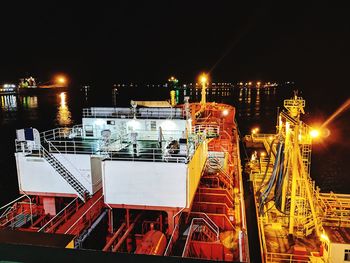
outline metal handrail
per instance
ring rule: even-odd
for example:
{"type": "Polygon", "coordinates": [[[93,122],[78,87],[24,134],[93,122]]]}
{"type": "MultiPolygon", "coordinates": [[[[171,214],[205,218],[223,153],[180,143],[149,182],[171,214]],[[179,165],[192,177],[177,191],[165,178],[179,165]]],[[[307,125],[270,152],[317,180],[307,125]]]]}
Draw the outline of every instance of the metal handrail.
{"type": "Polygon", "coordinates": [[[178,235],[179,228],[179,224],[177,224],[174,228],[170,238],[168,244],[164,253],[164,256],[169,256],[171,250],[173,246],[173,244],[177,241],[172,241],[176,238],[175,237],[176,232],[178,235]]]}
{"type": "MultiPolygon", "coordinates": [[[[23,210],[22,209],[21,213],[17,214],[13,217],[9,219],[4,223],[1,225],[3,226],[7,224],[12,221],[16,221],[16,218],[22,215],[29,215],[23,212],[25,212],[29,210],[27,209],[23,210]]],[[[31,201],[29,202],[19,202],[15,204],[29,204],[30,219],[32,224],[33,224],[33,218],[32,205],[31,201]]],[[[11,209],[7,209],[6,208],[6,212],[8,210],[8,214],[7,212],[4,217],[7,219],[7,216],[10,212],[10,210],[14,209],[14,206],[11,207],[7,207],[11,209]]],[[[3,218],[3,215],[2,216],[3,218]]]]}
{"type": "MultiPolygon", "coordinates": [[[[168,256],[171,250],[173,245],[176,241],[173,241],[175,237],[175,233],[179,234],[180,233],[176,232],[178,230],[179,232],[179,228],[180,224],[178,222],[174,228],[170,238],[168,244],[164,253],[164,256],[168,256]]],[[[180,221],[182,214],[185,208],[184,206],[183,208],[178,211],[173,217],[172,220],[173,220],[173,224],[175,224],[175,219],[178,215],[180,221]]]]}
{"type": "MultiPolygon", "coordinates": [[[[216,230],[212,228],[208,222],[203,218],[192,218],[191,223],[189,228],[190,230],[188,234],[182,255],[182,257],[186,257],[187,256],[187,252],[189,248],[188,249],[188,244],[190,241],[194,232],[199,226],[199,225],[194,228],[193,226],[195,221],[202,221],[215,233],[217,241],[219,240],[219,232],[216,232],[216,230]]],[[[202,214],[204,214],[209,218],[205,213],[202,214]]],[[[210,221],[212,221],[211,218],[210,221]]]]}
{"type": "Polygon", "coordinates": [[[299,255],[284,253],[271,252],[267,252],[267,262],[271,262],[290,263],[295,262],[306,263],[313,262],[312,260],[313,256],[305,255],[299,255]]]}
{"type": "Polygon", "coordinates": [[[13,206],[8,206],[10,207],[6,207],[8,208],[4,210],[4,211],[0,216],[0,220],[5,217],[7,218],[7,216],[10,212],[11,211],[13,210],[13,206]]]}
{"type": "Polygon", "coordinates": [[[150,110],[150,109],[141,109],[134,110],[130,108],[98,108],[83,108],[83,117],[104,118],[121,118],[130,119],[134,118],[149,119],[161,119],[165,118],[176,119],[184,119],[185,117],[181,109],[175,108],[171,108],[167,109],[159,108],[150,110]]]}
{"type": "Polygon", "coordinates": [[[23,195],[21,196],[5,205],[1,207],[0,206],[0,210],[1,210],[7,207],[23,198],[27,196],[25,195],[23,195]]]}
{"type": "Polygon", "coordinates": [[[71,206],[70,205],[74,203],[79,198],[77,197],[74,199],[68,204],[58,213],[52,218],[43,226],[36,232],[40,232],[46,228],[46,226],[47,226],[52,222],[62,213],[67,209],[71,206]]]}
{"type": "Polygon", "coordinates": [[[209,227],[211,227],[212,231],[215,232],[215,233],[217,237],[217,241],[219,238],[220,230],[218,226],[216,224],[206,213],[202,212],[192,212],[192,214],[199,215],[201,215],[205,217],[212,225],[213,226],[210,226],[206,220],[204,218],[203,220],[207,223],[209,227]]]}
{"type": "Polygon", "coordinates": [[[193,222],[194,222],[192,218],[192,220],[189,228],[190,230],[187,237],[184,248],[182,255],[182,257],[188,256],[187,255],[188,247],[188,243],[191,238],[193,233],[195,229],[193,229],[193,222]]]}
{"type": "MultiPolygon", "coordinates": [[[[52,157],[55,161],[57,163],[63,167],[64,169],[68,171],[75,180],[78,185],[83,189],[85,193],[91,194],[89,190],[81,183],[81,181],[76,178],[61,162],[53,155],[44,147],[41,144],[40,147],[40,151],[42,151],[43,152],[42,157],[45,158],[45,156],[50,156],[51,154],[51,159],[52,157]]],[[[84,200],[85,197],[81,194],[73,187],[82,200],[84,200]]],[[[91,183],[86,180],[84,176],[81,176],[87,183],[91,185],[91,183]]],[[[56,168],[54,168],[57,172],[56,168]]],[[[74,165],[71,166],[75,167],[74,165]]],[[[63,157],[65,158],[64,155],[63,157]]]]}
{"type": "Polygon", "coordinates": [[[73,223],[75,224],[73,224],[68,228],[64,234],[67,234],[78,222],[80,220],[85,216],[87,212],[91,210],[95,204],[97,204],[102,197],[103,199],[103,195],[101,195],[86,211],[73,223]]]}
{"type": "MultiPolygon", "coordinates": [[[[47,139],[44,139],[46,143],[48,143],[50,148],[51,144],[52,145],[60,156],[63,156],[61,157],[65,159],[64,160],[68,162],[71,166],[72,167],[77,171],[80,176],[80,177],[84,179],[88,185],[92,185],[92,183],[87,180],[80,171],[76,168],[74,164],[59,151],[51,142],[46,140],[47,139]]],[[[56,161],[60,162],[59,160],[56,161]]],[[[61,164],[64,166],[62,163],[61,164]]]]}

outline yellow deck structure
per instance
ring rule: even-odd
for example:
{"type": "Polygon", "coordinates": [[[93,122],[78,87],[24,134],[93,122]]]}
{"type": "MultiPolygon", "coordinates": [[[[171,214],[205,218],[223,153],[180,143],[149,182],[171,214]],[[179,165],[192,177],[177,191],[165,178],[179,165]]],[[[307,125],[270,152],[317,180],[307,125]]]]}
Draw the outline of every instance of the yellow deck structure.
{"type": "Polygon", "coordinates": [[[244,138],[247,146],[255,149],[260,147],[268,154],[253,154],[252,158],[245,169],[250,175],[254,190],[261,249],[264,262],[334,262],[326,250],[329,246],[330,239],[324,229],[326,227],[337,227],[344,228],[350,226],[350,195],[345,194],[321,193],[319,188],[315,184],[310,175],[312,136],[312,129],[300,120],[300,115],[304,113],[305,101],[296,95],[292,99],[283,101],[286,110],[279,114],[276,134],[260,134],[255,130],[244,138]]]}

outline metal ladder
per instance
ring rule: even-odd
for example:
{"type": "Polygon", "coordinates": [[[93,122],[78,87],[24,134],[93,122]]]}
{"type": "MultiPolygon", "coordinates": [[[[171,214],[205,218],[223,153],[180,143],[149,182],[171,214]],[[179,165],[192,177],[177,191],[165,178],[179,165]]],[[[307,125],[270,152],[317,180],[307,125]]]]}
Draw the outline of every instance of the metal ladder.
{"type": "Polygon", "coordinates": [[[77,192],[80,199],[85,202],[85,200],[89,199],[91,196],[90,192],[78,181],[72,173],[65,168],[63,164],[54,157],[54,155],[49,152],[45,147],[41,145],[41,149],[42,155],[44,158],[62,177],[64,179],[68,182],[70,186],[72,186],[75,191],[77,192]]]}

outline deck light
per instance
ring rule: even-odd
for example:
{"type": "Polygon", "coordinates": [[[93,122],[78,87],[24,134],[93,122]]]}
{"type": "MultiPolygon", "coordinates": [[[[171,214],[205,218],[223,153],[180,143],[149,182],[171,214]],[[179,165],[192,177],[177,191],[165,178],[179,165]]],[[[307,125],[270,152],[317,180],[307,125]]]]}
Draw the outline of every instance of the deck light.
{"type": "Polygon", "coordinates": [[[202,85],[207,83],[208,79],[207,75],[204,73],[202,74],[201,75],[199,79],[202,85]]]}
{"type": "Polygon", "coordinates": [[[56,78],[56,82],[60,84],[65,84],[67,80],[66,79],[64,76],[57,76],[56,78]]]}
{"type": "Polygon", "coordinates": [[[329,239],[327,235],[323,233],[320,235],[320,240],[324,242],[329,242],[329,239]]]}
{"type": "Polygon", "coordinates": [[[224,115],[222,116],[227,116],[229,113],[228,109],[224,109],[222,113],[224,115]]]}
{"type": "Polygon", "coordinates": [[[320,136],[320,131],[316,129],[314,129],[310,131],[310,135],[312,138],[316,138],[320,136]]]}

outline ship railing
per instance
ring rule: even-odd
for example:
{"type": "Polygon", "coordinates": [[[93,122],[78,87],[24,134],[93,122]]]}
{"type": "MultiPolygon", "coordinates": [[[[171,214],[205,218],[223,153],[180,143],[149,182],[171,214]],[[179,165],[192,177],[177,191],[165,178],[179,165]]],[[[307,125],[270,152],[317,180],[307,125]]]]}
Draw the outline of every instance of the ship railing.
{"type": "Polygon", "coordinates": [[[201,134],[205,133],[207,137],[214,137],[218,136],[220,132],[220,128],[219,125],[205,124],[198,124],[200,125],[196,125],[192,128],[192,132],[197,134],[201,134]]]}
{"type": "MultiPolygon", "coordinates": [[[[45,139],[49,141],[62,140],[68,140],[72,141],[76,139],[79,141],[84,139],[89,140],[94,140],[98,139],[102,140],[105,139],[101,134],[102,130],[97,130],[99,129],[94,128],[91,130],[87,130],[80,124],[76,125],[71,128],[66,127],[64,128],[57,128],[48,130],[40,133],[40,137],[42,141],[43,140],[45,139]]],[[[112,133],[110,137],[107,139],[115,139],[121,136],[121,135],[116,133],[112,133]]]]}
{"type": "Polygon", "coordinates": [[[263,134],[257,133],[253,133],[250,135],[245,136],[248,138],[252,138],[253,140],[262,141],[264,140],[271,141],[276,137],[276,134],[263,134]]]}
{"type": "Polygon", "coordinates": [[[83,118],[112,118],[131,119],[135,118],[144,119],[184,119],[185,117],[181,108],[141,108],[137,109],[125,108],[99,108],[95,107],[91,108],[83,108],[83,118]]]}
{"type": "Polygon", "coordinates": [[[112,160],[118,160],[139,161],[167,162],[187,163],[189,159],[188,153],[173,153],[174,150],[170,149],[163,148],[139,147],[134,148],[130,145],[122,151],[118,151],[114,152],[110,151],[102,152],[105,156],[106,154],[105,159],[112,160]]]}
{"type": "MultiPolygon", "coordinates": [[[[18,222],[19,224],[19,221],[25,221],[24,223],[30,222],[33,223],[33,218],[36,214],[38,210],[38,208],[34,203],[33,205],[31,201],[29,198],[29,202],[24,202],[22,201],[13,203],[14,201],[11,202],[12,205],[7,204],[7,207],[3,213],[0,217],[0,226],[5,226],[10,223],[11,226],[15,227],[18,222]]],[[[30,198],[26,195],[23,196],[18,199],[15,200],[19,200],[24,197],[30,198]]]]}
{"type": "MultiPolygon", "coordinates": [[[[53,217],[44,225],[36,232],[48,232],[52,231],[54,226],[57,227],[59,226],[58,222],[63,220],[62,219],[62,218],[67,219],[67,218],[73,211],[77,209],[77,204],[79,200],[77,196],[75,199],[74,199],[68,204],[60,211],[53,217]]],[[[62,221],[61,223],[59,224],[63,223],[62,221]]]]}
{"type": "MultiPolygon", "coordinates": [[[[19,197],[12,201],[1,207],[0,206],[0,211],[4,209],[6,210],[10,207],[11,208],[14,206],[11,206],[20,200],[26,197],[28,198],[28,196],[27,195],[23,195],[19,197]]],[[[1,215],[0,217],[1,219],[1,215]]],[[[4,215],[4,212],[3,213],[4,215]]]]}
{"type": "Polygon", "coordinates": [[[67,127],[63,128],[57,128],[48,130],[40,133],[40,135],[41,139],[45,139],[50,141],[53,140],[65,138],[70,139],[79,138],[83,138],[84,134],[84,131],[81,125],[77,125],[70,128],[67,127]]]}
{"type": "Polygon", "coordinates": [[[87,221],[87,220],[91,220],[92,214],[90,213],[96,213],[96,209],[100,211],[103,209],[104,205],[103,198],[105,196],[101,195],[84,211],[84,212],[68,229],[63,233],[66,234],[74,234],[77,236],[79,236],[82,232],[80,231],[83,231],[84,227],[82,227],[83,223],[87,221]]]}
{"type": "Polygon", "coordinates": [[[312,262],[319,263],[323,263],[324,261],[321,256],[311,255],[307,255],[297,254],[299,255],[293,254],[283,253],[271,252],[267,252],[266,261],[268,263],[278,262],[281,263],[294,263],[292,262],[307,263],[312,262]]]}
{"type": "Polygon", "coordinates": [[[16,138],[15,143],[15,151],[17,152],[21,152],[26,154],[27,155],[31,154],[39,150],[38,146],[33,142],[28,141],[24,141],[18,140],[16,138]]]}
{"type": "MultiPolygon", "coordinates": [[[[203,225],[209,227],[209,228],[214,234],[217,242],[219,239],[219,228],[215,229],[212,227],[212,223],[210,223],[205,219],[201,217],[197,217],[199,218],[192,218],[188,234],[184,248],[182,255],[182,257],[188,257],[191,245],[190,247],[190,242],[194,233],[197,231],[201,231],[203,225]]],[[[208,219],[209,219],[212,221],[205,213],[199,213],[206,215],[208,219]]]]}
{"type": "Polygon", "coordinates": [[[176,242],[178,238],[180,233],[179,232],[179,224],[177,224],[174,228],[170,238],[168,242],[168,244],[164,253],[164,256],[170,256],[170,254],[172,250],[172,249],[176,242]]]}
{"type": "Polygon", "coordinates": [[[317,188],[316,193],[317,200],[322,204],[323,213],[322,218],[323,225],[330,226],[339,226],[350,227],[350,194],[336,194],[332,192],[328,193],[320,193],[317,188]]]}
{"type": "Polygon", "coordinates": [[[1,214],[0,219],[0,220],[4,218],[2,217],[7,217],[10,212],[11,214],[11,212],[17,204],[29,204],[29,206],[31,217],[31,221],[33,217],[33,210],[32,205],[33,205],[31,200],[29,196],[27,194],[23,194],[23,195],[10,202],[5,205],[1,207],[0,206],[0,211],[4,209],[4,212],[1,214]],[[23,199],[26,198],[30,201],[28,202],[17,202],[23,199]]]}
{"type": "Polygon", "coordinates": [[[98,151],[99,147],[99,145],[97,141],[86,143],[88,142],[75,141],[55,140],[53,141],[47,141],[49,142],[48,147],[49,152],[52,153],[76,154],[83,154],[81,153],[88,154],[94,154],[98,151]]]}
{"type": "Polygon", "coordinates": [[[175,226],[173,230],[170,238],[167,245],[166,249],[164,253],[164,256],[170,256],[173,248],[180,235],[180,225],[184,223],[184,221],[185,217],[181,216],[183,215],[183,210],[186,208],[183,208],[175,214],[172,219],[173,220],[173,224],[175,224],[176,220],[177,217],[178,219],[177,223],[175,226]]]}
{"type": "Polygon", "coordinates": [[[202,212],[191,212],[191,215],[197,216],[196,217],[192,219],[197,219],[199,218],[204,220],[204,224],[205,222],[213,232],[214,234],[215,232],[216,240],[219,240],[220,229],[219,228],[216,224],[206,213],[202,212]]]}
{"type": "MultiPolygon", "coordinates": [[[[160,140],[159,132],[158,130],[152,131],[139,129],[135,129],[135,131],[137,134],[137,140],[141,140],[156,141],[160,140]]],[[[177,140],[184,137],[183,132],[184,131],[178,130],[167,130],[163,129],[162,132],[162,142],[169,140],[173,140],[173,139],[177,140]]],[[[125,135],[126,138],[130,138],[131,137],[131,133],[129,133],[125,135]]]]}
{"type": "MultiPolygon", "coordinates": [[[[83,154],[100,155],[103,159],[114,160],[143,161],[165,162],[188,163],[194,151],[192,150],[182,153],[172,153],[173,149],[142,147],[136,147],[135,152],[132,148],[132,145],[124,143],[113,151],[113,146],[101,146],[98,142],[92,143],[88,143],[73,141],[48,141],[48,151],[51,153],[65,154],[83,154]]],[[[24,152],[29,156],[43,158],[43,153],[40,149],[35,151],[30,149],[30,147],[24,142],[16,141],[16,152],[24,152]]]]}

